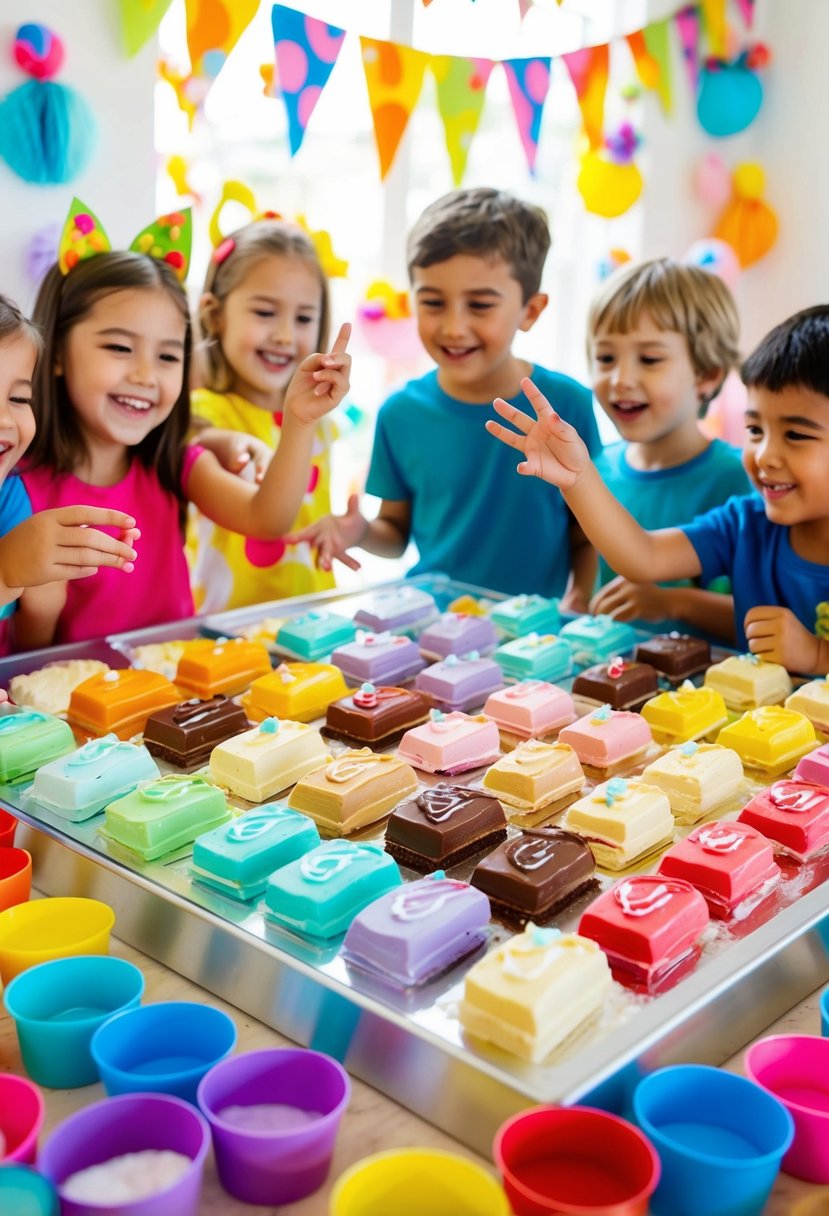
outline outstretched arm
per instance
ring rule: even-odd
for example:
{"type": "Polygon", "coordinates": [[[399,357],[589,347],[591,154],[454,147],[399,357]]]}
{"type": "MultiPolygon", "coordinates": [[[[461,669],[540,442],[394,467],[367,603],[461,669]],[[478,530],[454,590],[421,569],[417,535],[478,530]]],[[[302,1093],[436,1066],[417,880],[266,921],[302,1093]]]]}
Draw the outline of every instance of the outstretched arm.
{"type": "Polygon", "coordinates": [[[317,566],[329,571],[335,558],[354,571],[360,569],[360,563],[347,551],[356,546],[379,556],[398,557],[405,551],[409,539],[411,519],[411,507],[408,501],[382,501],[379,515],[373,520],[367,520],[359,511],[359,496],[350,495],[346,512],[343,516],[330,515],[317,520],[306,528],[285,538],[289,544],[308,542],[317,554],[317,566]]]}
{"type": "Polygon", "coordinates": [[[718,636],[726,645],[733,645],[735,638],[733,597],[696,587],[662,587],[652,583],[633,583],[622,577],[617,577],[603,586],[592,599],[590,609],[591,613],[608,615],[620,621],[642,620],[654,623],[665,619],[678,620],[695,629],[718,636]]]}

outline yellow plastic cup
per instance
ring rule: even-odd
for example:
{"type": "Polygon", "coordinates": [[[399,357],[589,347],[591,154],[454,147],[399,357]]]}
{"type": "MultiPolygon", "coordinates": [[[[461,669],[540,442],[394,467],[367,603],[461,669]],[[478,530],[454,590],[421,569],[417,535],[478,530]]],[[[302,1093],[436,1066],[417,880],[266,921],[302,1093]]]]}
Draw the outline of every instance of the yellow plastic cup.
{"type": "Polygon", "coordinates": [[[56,897],[35,900],[0,911],[0,976],[5,986],[21,972],[37,964],[54,959],[78,955],[108,953],[110,932],[115,922],[115,914],[109,906],[99,900],[77,897],[56,897]]]}
{"type": "Polygon", "coordinates": [[[384,1151],[359,1161],[341,1176],[332,1191],[329,1211],[331,1216],[388,1216],[392,1212],[398,1216],[465,1216],[509,1216],[510,1211],[506,1196],[496,1179],[482,1167],[452,1153],[423,1148],[384,1151]]]}

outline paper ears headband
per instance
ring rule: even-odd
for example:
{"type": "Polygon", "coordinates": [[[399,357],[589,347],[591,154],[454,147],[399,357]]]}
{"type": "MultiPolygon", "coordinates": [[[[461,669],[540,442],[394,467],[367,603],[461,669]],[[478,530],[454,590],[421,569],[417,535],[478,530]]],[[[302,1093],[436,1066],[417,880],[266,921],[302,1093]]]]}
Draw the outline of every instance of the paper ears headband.
{"type": "MultiPolygon", "coordinates": [[[[157,218],[137,235],[130,245],[128,250],[148,255],[171,266],[181,281],[185,279],[189,268],[192,237],[191,209],[187,208],[157,218]]],[[[81,261],[112,250],[112,245],[98,217],[78,199],[74,197],[62,233],[58,250],[58,262],[61,272],[65,275],[81,261]]]]}

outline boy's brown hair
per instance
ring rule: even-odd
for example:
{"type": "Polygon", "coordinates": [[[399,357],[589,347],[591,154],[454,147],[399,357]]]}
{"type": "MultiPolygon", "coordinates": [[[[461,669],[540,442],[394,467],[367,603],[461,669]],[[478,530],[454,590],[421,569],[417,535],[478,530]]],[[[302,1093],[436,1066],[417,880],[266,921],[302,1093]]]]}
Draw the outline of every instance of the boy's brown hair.
{"type": "Polygon", "coordinates": [[[523,304],[539,291],[543,266],[552,240],[546,215],[542,209],[494,188],[480,187],[450,192],[429,205],[414,224],[407,241],[407,262],[410,278],[414,268],[425,268],[446,261],[459,254],[471,254],[487,259],[501,258],[509,264],[513,276],[521,287],[523,304]]]}

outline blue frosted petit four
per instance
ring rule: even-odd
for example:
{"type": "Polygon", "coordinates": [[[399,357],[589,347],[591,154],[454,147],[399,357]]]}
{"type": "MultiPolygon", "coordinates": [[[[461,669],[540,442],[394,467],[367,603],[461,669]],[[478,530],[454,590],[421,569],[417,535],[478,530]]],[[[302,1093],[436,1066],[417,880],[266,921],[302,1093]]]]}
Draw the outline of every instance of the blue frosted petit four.
{"type": "Polygon", "coordinates": [[[573,653],[565,640],[554,634],[530,634],[507,642],[497,648],[493,656],[501,668],[505,676],[519,680],[530,678],[553,681],[571,674],[573,653]]]}
{"type": "Polygon", "coordinates": [[[556,633],[561,625],[558,599],[549,599],[539,595],[529,595],[523,594],[497,603],[490,612],[490,619],[508,638],[515,638],[531,633],[556,633]]]}
{"type": "Polygon", "coordinates": [[[323,611],[311,611],[286,621],[276,633],[276,648],[287,650],[302,660],[313,661],[329,654],[336,648],[353,640],[356,634],[356,628],[352,621],[336,614],[323,611]]]}
{"type": "Polygon", "coordinates": [[[246,901],[262,894],[272,873],[318,846],[320,838],[315,824],[305,816],[280,803],[272,803],[248,812],[197,838],[193,844],[192,873],[197,882],[242,901],[246,901]]]}
{"type": "Polygon", "coordinates": [[[561,627],[560,634],[572,649],[575,660],[582,664],[593,664],[629,653],[637,642],[637,633],[631,625],[616,620],[605,614],[579,616],[561,627]]]}
{"type": "Polygon", "coordinates": [[[28,793],[29,798],[71,822],[83,821],[102,811],[106,805],[136,789],[140,783],[160,777],[159,769],[146,747],[120,740],[113,732],[101,738],[91,740],[72,753],[53,761],[39,769],[28,793]]]}

